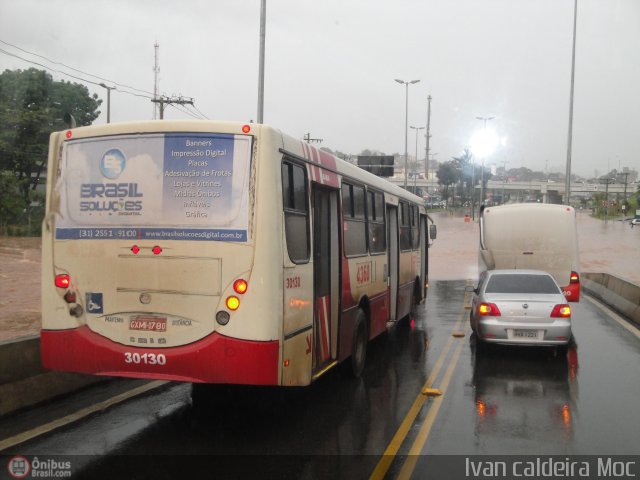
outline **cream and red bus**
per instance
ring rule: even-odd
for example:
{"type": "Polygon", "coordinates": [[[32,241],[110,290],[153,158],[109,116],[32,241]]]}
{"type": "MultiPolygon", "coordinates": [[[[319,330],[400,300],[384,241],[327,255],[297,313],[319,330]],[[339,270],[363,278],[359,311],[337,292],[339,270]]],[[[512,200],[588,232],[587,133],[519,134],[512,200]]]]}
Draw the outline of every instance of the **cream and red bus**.
{"type": "Polygon", "coordinates": [[[480,237],[479,268],[480,272],[493,269],[534,269],[548,272],[554,277],[568,301],[578,302],[580,298],[580,263],[575,209],[565,205],[530,203],[523,203],[484,208],[480,217],[480,237]]]}
{"type": "Polygon", "coordinates": [[[368,342],[411,313],[412,305],[425,300],[428,281],[428,247],[434,230],[421,198],[340,159],[266,125],[202,121],[148,121],[76,128],[52,134],[50,141],[45,216],[43,224],[42,313],[41,348],[43,364],[47,369],[104,375],[210,383],[266,385],[307,385],[340,362],[356,376],[363,370],[368,342]]]}

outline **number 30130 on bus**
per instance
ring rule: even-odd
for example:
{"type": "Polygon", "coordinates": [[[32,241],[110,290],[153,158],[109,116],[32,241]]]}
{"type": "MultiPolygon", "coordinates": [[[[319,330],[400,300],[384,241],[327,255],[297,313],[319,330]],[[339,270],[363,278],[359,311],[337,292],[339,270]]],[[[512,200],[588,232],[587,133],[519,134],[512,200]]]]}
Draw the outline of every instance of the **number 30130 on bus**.
{"type": "Polygon", "coordinates": [[[175,380],[188,382],[267,385],[307,385],[341,362],[356,377],[364,368],[368,341],[379,335],[426,298],[428,279],[428,248],[436,233],[421,198],[338,158],[266,125],[197,121],[153,121],[84,127],[52,134],[50,141],[43,240],[41,352],[45,368],[101,375],[175,380]],[[204,162],[190,162],[204,143],[218,154],[204,162]],[[109,209],[84,209],[89,190],[93,201],[109,202],[109,209]],[[126,206],[135,191],[136,216],[126,206]]]}

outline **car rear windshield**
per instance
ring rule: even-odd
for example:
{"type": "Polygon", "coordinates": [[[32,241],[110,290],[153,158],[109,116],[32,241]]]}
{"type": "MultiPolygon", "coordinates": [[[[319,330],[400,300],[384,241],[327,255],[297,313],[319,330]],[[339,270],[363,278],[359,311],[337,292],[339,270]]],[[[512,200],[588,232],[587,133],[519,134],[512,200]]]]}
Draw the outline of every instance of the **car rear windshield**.
{"type": "Polygon", "coordinates": [[[542,294],[556,294],[561,292],[551,276],[536,274],[497,274],[491,276],[485,289],[485,293],[519,293],[542,294]]]}

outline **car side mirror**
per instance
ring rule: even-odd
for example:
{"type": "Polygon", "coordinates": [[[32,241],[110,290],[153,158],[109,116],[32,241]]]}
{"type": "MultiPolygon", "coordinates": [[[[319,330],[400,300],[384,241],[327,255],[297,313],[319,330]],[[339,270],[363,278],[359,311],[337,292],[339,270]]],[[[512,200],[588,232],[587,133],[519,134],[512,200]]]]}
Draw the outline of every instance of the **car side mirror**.
{"type": "Polygon", "coordinates": [[[429,237],[431,240],[435,240],[437,236],[437,227],[435,224],[431,224],[429,227],[429,237]]]}
{"type": "Polygon", "coordinates": [[[473,293],[478,294],[478,289],[472,285],[468,285],[466,286],[465,287],[465,292],[473,293]]]}

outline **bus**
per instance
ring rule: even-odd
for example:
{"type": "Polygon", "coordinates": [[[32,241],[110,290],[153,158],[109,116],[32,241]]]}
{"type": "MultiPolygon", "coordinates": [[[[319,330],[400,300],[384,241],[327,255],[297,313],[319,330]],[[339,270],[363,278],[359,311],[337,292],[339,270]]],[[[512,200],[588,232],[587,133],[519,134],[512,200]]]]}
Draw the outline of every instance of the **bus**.
{"type": "Polygon", "coordinates": [[[148,121],[82,127],[52,134],[50,140],[42,253],[42,313],[41,352],[43,364],[47,369],[100,375],[184,381],[192,383],[305,386],[343,361],[345,369],[358,377],[364,367],[368,341],[385,332],[426,298],[428,283],[428,247],[435,237],[435,226],[427,215],[422,199],[326,152],[267,125],[208,121],[148,121]]]}
{"type": "Polygon", "coordinates": [[[551,204],[529,203],[522,203],[483,208],[479,219],[480,233],[479,272],[494,269],[530,269],[546,271],[552,275],[562,289],[567,301],[578,302],[580,298],[580,272],[579,252],[575,209],[569,206],[551,204]]]}

